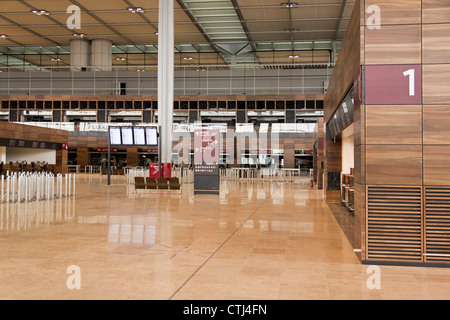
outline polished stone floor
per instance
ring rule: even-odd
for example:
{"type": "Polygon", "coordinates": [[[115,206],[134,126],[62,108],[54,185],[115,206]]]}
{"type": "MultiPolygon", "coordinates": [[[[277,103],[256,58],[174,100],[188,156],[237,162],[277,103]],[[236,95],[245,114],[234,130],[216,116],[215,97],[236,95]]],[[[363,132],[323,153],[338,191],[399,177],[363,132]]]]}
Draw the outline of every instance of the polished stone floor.
{"type": "Polygon", "coordinates": [[[107,188],[105,179],[98,176],[78,175],[77,198],[24,204],[0,205],[0,299],[187,299],[191,300],[278,299],[286,300],[309,299],[450,299],[450,269],[380,266],[380,289],[368,289],[368,266],[362,266],[353,251],[352,246],[329,209],[323,201],[321,192],[307,188],[307,183],[244,184],[223,182],[221,196],[193,196],[192,185],[184,185],[182,193],[133,193],[120,177],[113,177],[113,185],[107,188]],[[80,283],[80,289],[69,289],[68,283],[80,283]],[[76,266],[78,272],[72,273],[71,266],[76,266]]]}

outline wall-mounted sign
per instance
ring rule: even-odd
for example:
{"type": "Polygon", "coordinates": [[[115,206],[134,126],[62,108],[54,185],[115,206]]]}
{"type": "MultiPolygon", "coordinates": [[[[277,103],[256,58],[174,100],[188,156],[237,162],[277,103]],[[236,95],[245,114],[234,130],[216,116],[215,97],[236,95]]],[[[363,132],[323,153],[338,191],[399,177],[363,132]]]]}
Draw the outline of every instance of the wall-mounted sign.
{"type": "Polygon", "coordinates": [[[418,105],[422,104],[422,70],[421,65],[377,65],[373,66],[365,66],[365,105],[418,105]]]}

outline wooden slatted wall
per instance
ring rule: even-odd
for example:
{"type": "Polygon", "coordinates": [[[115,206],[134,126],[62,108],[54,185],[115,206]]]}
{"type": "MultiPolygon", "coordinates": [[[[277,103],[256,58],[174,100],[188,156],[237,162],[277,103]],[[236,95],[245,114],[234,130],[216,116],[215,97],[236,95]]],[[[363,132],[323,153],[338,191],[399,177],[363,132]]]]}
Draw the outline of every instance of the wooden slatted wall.
{"type": "Polygon", "coordinates": [[[367,189],[367,248],[368,260],[394,261],[413,262],[422,262],[423,258],[422,249],[422,187],[417,187],[368,186],[367,189]]]}
{"type": "Polygon", "coordinates": [[[450,262],[450,188],[446,187],[426,187],[425,190],[425,242],[425,250],[426,262],[450,262]]]}

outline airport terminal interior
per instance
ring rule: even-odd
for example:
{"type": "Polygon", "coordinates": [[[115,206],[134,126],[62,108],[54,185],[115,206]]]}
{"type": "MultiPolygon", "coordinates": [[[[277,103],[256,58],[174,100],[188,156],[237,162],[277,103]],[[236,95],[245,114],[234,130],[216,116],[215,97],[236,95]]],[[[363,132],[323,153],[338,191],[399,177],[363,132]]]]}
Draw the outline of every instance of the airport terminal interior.
{"type": "Polygon", "coordinates": [[[450,299],[450,107],[450,3],[446,0],[304,0],[300,1],[252,0],[0,0],[0,300],[400,300],[450,299]]]}

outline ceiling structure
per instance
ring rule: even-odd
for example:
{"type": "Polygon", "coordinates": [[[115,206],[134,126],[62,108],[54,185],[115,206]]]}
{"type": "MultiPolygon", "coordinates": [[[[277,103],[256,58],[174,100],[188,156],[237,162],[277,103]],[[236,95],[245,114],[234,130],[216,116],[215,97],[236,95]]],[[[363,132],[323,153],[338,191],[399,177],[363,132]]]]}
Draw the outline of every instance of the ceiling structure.
{"type": "MultiPolygon", "coordinates": [[[[175,0],[175,60],[178,65],[276,64],[294,64],[329,63],[334,61],[333,52],[339,51],[354,5],[354,1],[338,0],[175,0]]],[[[113,46],[113,66],[157,66],[158,22],[158,0],[0,0],[0,66],[70,66],[70,41],[82,37],[89,40],[98,39],[112,40],[113,46]],[[75,5],[81,9],[81,29],[70,30],[66,21],[72,14],[67,12],[68,7],[75,5]]]]}

